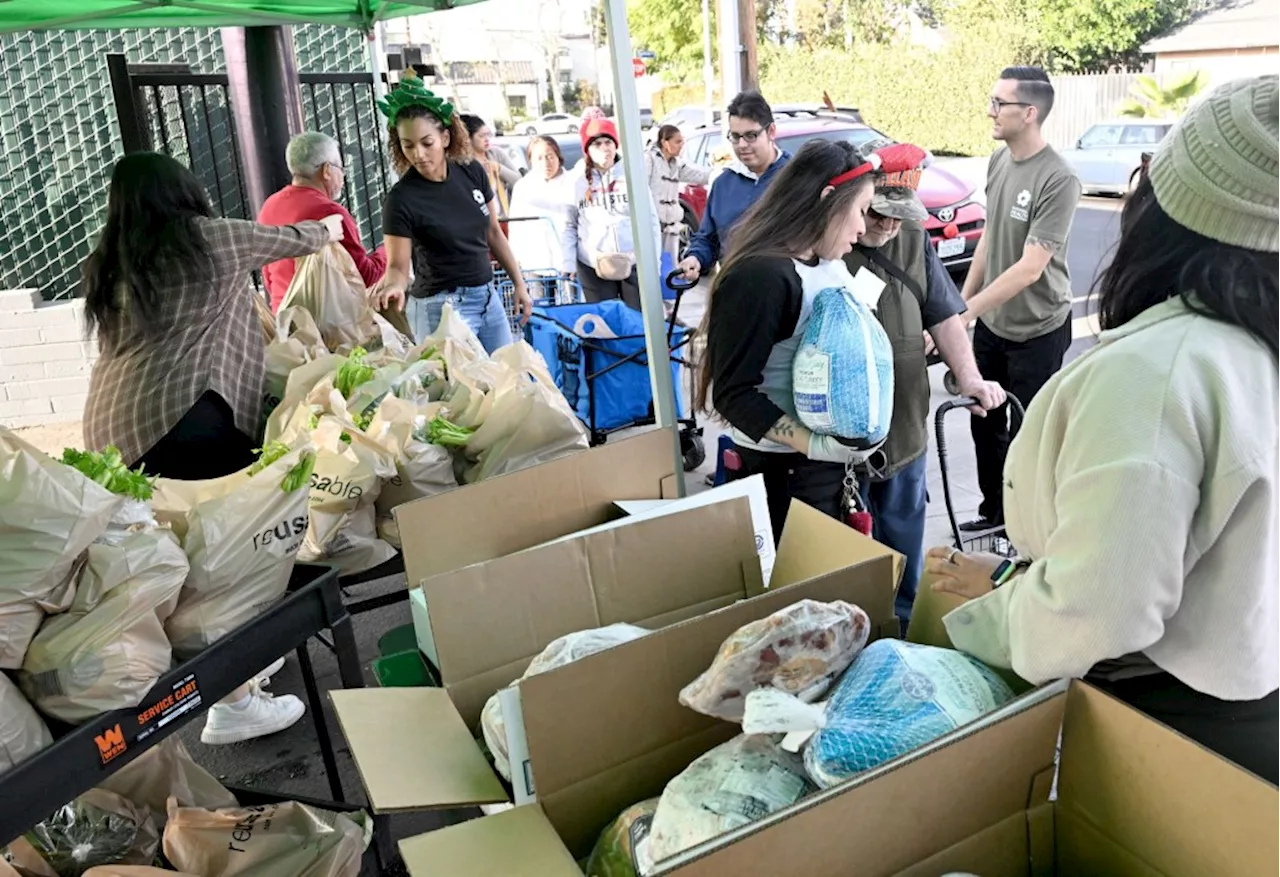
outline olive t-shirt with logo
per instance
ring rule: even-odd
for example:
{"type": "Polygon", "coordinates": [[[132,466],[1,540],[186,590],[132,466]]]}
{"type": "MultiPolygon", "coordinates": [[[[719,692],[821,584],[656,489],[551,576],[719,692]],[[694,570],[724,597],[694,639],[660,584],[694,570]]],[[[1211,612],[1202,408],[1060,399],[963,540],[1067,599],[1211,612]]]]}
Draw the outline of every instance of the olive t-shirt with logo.
{"type": "Polygon", "coordinates": [[[1035,155],[1022,161],[1014,161],[1006,147],[994,153],[988,168],[985,281],[989,284],[1021,259],[1026,241],[1033,240],[1050,245],[1054,253],[1039,279],[1004,304],[979,317],[996,336],[1019,343],[1057,330],[1071,314],[1072,290],[1066,259],[1069,230],[1082,190],[1074,169],[1049,145],[1035,155]]]}
{"type": "MultiPolygon", "coordinates": [[[[462,287],[483,286],[493,280],[487,235],[490,221],[489,201],[494,197],[486,172],[478,162],[460,164],[449,162],[445,181],[429,181],[410,168],[389,192],[383,207],[383,234],[407,238],[415,242],[415,269],[421,259],[430,267],[427,293],[436,293],[462,287]]],[[[420,295],[419,284],[415,283],[415,293],[420,295]]]]}

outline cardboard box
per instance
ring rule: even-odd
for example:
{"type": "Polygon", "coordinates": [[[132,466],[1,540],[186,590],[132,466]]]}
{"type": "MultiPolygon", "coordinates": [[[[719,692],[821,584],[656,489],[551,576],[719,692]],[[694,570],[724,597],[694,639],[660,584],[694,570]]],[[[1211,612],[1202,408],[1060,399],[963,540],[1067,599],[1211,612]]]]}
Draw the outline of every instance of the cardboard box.
{"type": "MultiPolygon", "coordinates": [[[[669,780],[702,754],[740,732],[738,726],[694,713],[677,702],[680,690],[709,667],[722,642],[740,627],[803,599],[846,600],[860,605],[872,619],[874,637],[897,634],[899,626],[892,609],[902,558],[837,521],[798,503],[791,510],[768,592],[759,590],[759,568],[746,501],[737,499],[597,534],[616,539],[657,527],[670,527],[672,541],[656,552],[649,541],[649,561],[636,568],[619,563],[608,569],[616,588],[597,588],[592,594],[627,594],[630,601],[645,591],[686,595],[688,609],[661,619],[670,623],[644,637],[523,681],[519,687],[529,765],[536,784],[537,803],[452,828],[406,841],[401,846],[412,873],[580,875],[574,860],[589,853],[600,830],[630,803],[659,794],[669,780]],[[729,562],[754,573],[755,597],[717,606],[700,591],[699,572],[665,582],[651,573],[672,545],[689,538],[707,552],[726,534],[710,530],[695,533],[690,523],[727,514],[736,517],[717,526],[732,528],[737,551],[718,562],[727,571],[729,562]],[[511,858],[510,846],[519,835],[530,845],[511,858]],[[544,870],[530,870],[535,862],[546,862],[544,870]]],[[[444,615],[448,591],[456,602],[469,593],[492,616],[499,606],[513,608],[510,595],[478,601],[479,581],[465,576],[493,576],[493,562],[425,582],[442,656],[455,604],[444,615]]],[[[392,768],[389,759],[351,741],[351,749],[376,809],[378,802],[370,772],[381,764],[380,781],[414,788],[423,806],[448,807],[436,786],[443,779],[392,768]]],[[[519,676],[526,659],[452,686],[463,725],[478,715],[483,698],[519,676]]],[[[501,635],[514,636],[518,625],[528,632],[567,607],[537,599],[509,614],[522,620],[501,635]]],[[[539,552],[576,544],[572,540],[503,560],[523,563],[523,587],[532,595],[558,580],[536,577],[528,566],[539,552]]],[[[478,656],[491,647],[477,640],[481,628],[459,624],[457,645],[478,656]]],[[[411,726],[402,742],[392,742],[390,728],[379,745],[383,751],[422,743],[411,726]]],[[[434,747],[441,762],[466,764],[465,753],[434,747]]],[[[348,692],[332,692],[344,728],[348,692]]],[[[484,803],[484,794],[453,801],[454,806],[484,803]]],[[[575,574],[596,571],[588,563],[575,574]]],[[[391,699],[396,690],[376,693],[391,699]]]]}
{"type": "Polygon", "coordinates": [[[676,477],[671,434],[666,430],[653,430],[541,465],[396,507],[394,513],[403,543],[403,554],[412,615],[420,649],[437,667],[441,660],[431,633],[430,615],[425,595],[416,590],[428,577],[509,555],[623,517],[614,501],[621,499],[649,500],[675,497],[676,477]]]}

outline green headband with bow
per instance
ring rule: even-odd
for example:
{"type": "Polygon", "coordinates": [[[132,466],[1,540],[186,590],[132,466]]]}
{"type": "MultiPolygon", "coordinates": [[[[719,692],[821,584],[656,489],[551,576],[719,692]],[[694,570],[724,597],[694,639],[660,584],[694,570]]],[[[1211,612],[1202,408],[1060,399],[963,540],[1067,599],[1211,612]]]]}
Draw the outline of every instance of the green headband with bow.
{"type": "Polygon", "coordinates": [[[404,77],[395,88],[389,92],[385,99],[377,102],[382,113],[393,123],[400,112],[409,107],[421,107],[429,112],[447,128],[452,124],[454,113],[454,106],[425,88],[420,79],[413,77],[404,77]]]}

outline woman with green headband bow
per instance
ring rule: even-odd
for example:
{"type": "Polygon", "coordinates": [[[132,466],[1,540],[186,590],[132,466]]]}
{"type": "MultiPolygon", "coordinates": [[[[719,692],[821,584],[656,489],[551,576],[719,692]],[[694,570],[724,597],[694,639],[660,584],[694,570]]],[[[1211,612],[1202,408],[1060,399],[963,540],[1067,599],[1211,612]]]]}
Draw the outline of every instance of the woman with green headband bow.
{"type": "Polygon", "coordinates": [[[373,306],[383,310],[393,305],[404,310],[416,338],[426,337],[437,327],[446,301],[465,319],[489,353],[512,342],[511,329],[501,296],[494,285],[490,253],[513,280],[516,303],[526,321],[533,310],[518,264],[498,221],[499,210],[486,171],[473,157],[468,132],[451,105],[430,92],[416,78],[403,80],[380,106],[389,121],[390,157],[401,178],[388,195],[383,210],[383,229],[389,266],[382,280],[369,291],[373,306]],[[430,269],[430,276],[408,293],[415,244],[430,269]]]}

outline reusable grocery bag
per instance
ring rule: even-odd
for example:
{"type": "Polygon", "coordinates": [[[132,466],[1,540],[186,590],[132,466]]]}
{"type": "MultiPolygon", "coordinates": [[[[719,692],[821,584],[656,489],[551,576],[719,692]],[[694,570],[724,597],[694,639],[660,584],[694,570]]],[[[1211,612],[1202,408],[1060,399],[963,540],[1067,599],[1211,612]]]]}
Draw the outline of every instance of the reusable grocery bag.
{"type": "Polygon", "coordinates": [[[394,508],[407,502],[446,492],[458,487],[453,457],[448,448],[419,439],[416,435],[419,420],[424,426],[441,408],[440,403],[431,403],[421,406],[394,396],[387,396],[381,402],[370,424],[370,432],[385,435],[384,444],[391,449],[395,459],[396,472],[383,482],[375,504],[379,535],[395,547],[400,547],[400,539],[392,514],[394,508]]]}
{"type": "Polygon", "coordinates": [[[177,869],[207,877],[358,877],[362,855],[368,841],[365,827],[346,815],[323,811],[292,801],[261,806],[212,810],[180,807],[171,801],[163,839],[164,855],[177,869]]]}
{"type": "Polygon", "coordinates": [[[297,438],[293,448],[253,474],[253,467],[220,478],[203,481],[157,480],[152,502],[157,518],[173,528],[190,563],[190,571],[164,628],[179,659],[191,657],[265,611],[284,595],[308,525],[308,502],[315,451],[305,438],[297,438]]]}
{"type": "Polygon", "coordinates": [[[307,363],[328,354],[312,315],[303,307],[283,308],[276,316],[275,338],[266,345],[266,383],[264,408],[268,413],[280,404],[285,394],[290,374],[307,363]]]}
{"type": "Polygon", "coordinates": [[[95,866],[116,864],[141,865],[154,863],[160,841],[159,831],[150,813],[115,794],[101,789],[91,789],[62,807],[27,831],[23,836],[26,846],[14,863],[20,868],[27,868],[33,853],[58,877],[79,877],[95,866]]]}
{"type": "Polygon", "coordinates": [[[826,706],[824,726],[813,735],[805,751],[805,765],[810,777],[821,787],[827,788],[928,743],[941,736],[984,715],[1013,698],[1013,693],[1005,682],[982,663],[958,651],[883,639],[868,646],[841,680],[826,706]]]}
{"type": "Polygon", "coordinates": [[[52,744],[53,739],[46,725],[19,690],[6,674],[0,672],[0,775],[33,754],[52,744]]]}
{"type": "Polygon", "coordinates": [[[587,432],[553,382],[539,354],[522,341],[499,350],[494,359],[505,369],[491,393],[491,406],[466,446],[466,456],[477,462],[464,473],[464,481],[471,483],[538,465],[589,448],[587,432]]]}
{"type": "Polygon", "coordinates": [[[89,546],[72,605],[66,613],[47,619],[29,647],[17,679],[25,694],[41,712],[64,722],[77,725],[105,711],[136,706],[171,665],[172,651],[163,624],[173,610],[190,565],[175,535],[166,528],[148,527],[135,530],[111,542],[99,541],[89,546]]]}
{"type": "Polygon", "coordinates": [[[735,722],[742,722],[748,695],[756,689],[771,688],[810,703],[819,699],[866,645],[870,632],[870,619],[860,607],[842,601],[826,602],[803,600],[740,628],[723,643],[709,669],[679,693],[680,702],[697,712],[735,722]]]}
{"type": "Polygon", "coordinates": [[[772,735],[741,735],[699,757],[668,784],[659,801],[649,833],[649,852],[655,864],[692,847],[790,806],[816,789],[806,776],[801,756],[783,750],[772,735]]]}
{"type": "Polygon", "coordinates": [[[279,404],[268,418],[265,430],[264,444],[279,440],[291,444],[300,430],[299,424],[305,426],[306,420],[296,421],[295,416],[299,408],[303,407],[318,384],[327,379],[331,380],[342,360],[339,356],[327,354],[291,371],[288,377],[284,394],[279,404]]]}
{"type": "Polygon", "coordinates": [[[5,572],[0,577],[0,669],[20,668],[26,649],[45,615],[65,610],[71,601],[74,567],[83,551],[103,533],[124,499],[90,480],[75,469],[53,459],[0,426],[0,552],[5,572]]]}
{"type": "Polygon", "coordinates": [[[848,288],[832,287],[819,291],[813,301],[812,312],[793,362],[793,389],[796,412],[802,423],[816,433],[833,435],[849,441],[857,448],[868,450],[878,447],[887,436],[893,411],[893,351],[888,337],[871,310],[855,298],[848,288]]]}
{"type": "Polygon", "coordinates": [[[92,868],[85,872],[83,877],[200,877],[198,876],[150,866],[134,865],[106,865],[92,868]]]}
{"type": "Polygon", "coordinates": [[[279,308],[302,307],[312,314],[321,337],[329,351],[344,352],[358,346],[366,345],[381,334],[373,319],[374,312],[368,304],[365,285],[349,253],[338,243],[330,243],[316,253],[297,258],[294,277],[279,308]]]}
{"type": "Polygon", "coordinates": [[[309,524],[297,558],[305,562],[326,562],[336,564],[344,575],[362,572],[387,561],[395,555],[395,549],[377,535],[375,505],[383,480],[393,477],[396,472],[394,456],[386,446],[355,427],[331,415],[321,415],[311,435],[316,448],[316,462],[309,498],[309,524]]]}
{"type": "Polygon", "coordinates": [[[195,763],[179,737],[175,735],[168,738],[101,782],[98,787],[116,794],[135,805],[149,810],[158,826],[163,826],[168,816],[167,801],[172,796],[179,806],[213,809],[239,806],[236,798],[214,777],[195,763]]]}
{"type": "MultiPolygon", "coordinates": [[[[620,644],[634,640],[648,633],[646,629],[622,622],[604,627],[568,634],[555,640],[533,659],[521,678],[528,678],[568,664],[620,644]]],[[[486,744],[494,760],[496,770],[507,780],[511,779],[505,724],[498,696],[494,694],[486,703],[481,713],[481,729],[486,744]]]]}

